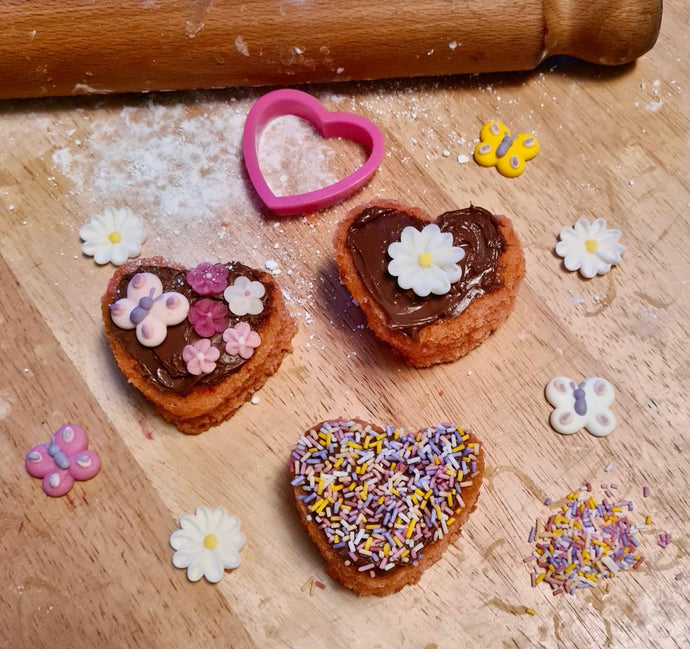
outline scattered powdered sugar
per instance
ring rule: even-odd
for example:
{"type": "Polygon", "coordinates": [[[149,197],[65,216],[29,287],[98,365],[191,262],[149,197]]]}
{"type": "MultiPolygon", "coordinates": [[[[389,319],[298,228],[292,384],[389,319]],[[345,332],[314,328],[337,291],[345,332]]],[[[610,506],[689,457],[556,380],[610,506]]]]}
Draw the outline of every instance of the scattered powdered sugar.
{"type": "Polygon", "coordinates": [[[242,171],[240,151],[242,130],[246,113],[245,106],[237,103],[161,104],[152,101],[122,108],[114,121],[112,115],[95,112],[91,121],[92,129],[80,146],[61,148],[53,154],[52,159],[62,173],[74,183],[83,204],[97,208],[104,204],[121,205],[125,200],[133,210],[146,215],[171,218],[179,228],[186,222],[220,214],[230,209],[248,210],[251,204],[242,171]]]}
{"type": "Polygon", "coordinates": [[[264,265],[266,270],[273,275],[278,275],[282,273],[276,261],[272,259],[268,259],[264,265]]]}
{"type": "Polygon", "coordinates": [[[58,165],[61,169],[67,168],[71,165],[72,161],[71,155],[68,149],[62,148],[54,151],[52,155],[52,160],[54,164],[58,165]]]}
{"type": "MultiPolygon", "coordinates": [[[[217,231],[217,239],[223,239],[221,224],[247,218],[256,219],[261,207],[245,171],[241,149],[242,134],[247,113],[256,98],[252,93],[242,100],[228,99],[226,94],[214,96],[200,92],[187,101],[171,101],[163,96],[108,110],[93,111],[85,126],[92,129],[77,140],[65,133],[61,141],[56,143],[51,159],[56,168],[72,182],[82,207],[90,213],[99,211],[103,205],[127,205],[146,219],[153,231],[189,236],[190,227],[206,223],[217,231]]],[[[259,142],[259,158],[267,181],[277,195],[307,191],[331,184],[337,179],[328,168],[332,155],[329,145],[306,121],[286,115],[268,124],[259,142]]]]}
{"type": "Polygon", "coordinates": [[[250,54],[249,51],[248,46],[244,38],[240,35],[238,35],[235,40],[235,46],[238,52],[244,56],[249,58],[250,54]]]}
{"type": "Polygon", "coordinates": [[[9,413],[11,409],[9,399],[2,394],[0,394],[0,420],[4,419],[9,413]]]}
{"type": "MultiPolygon", "coordinates": [[[[654,113],[660,111],[663,105],[663,100],[659,96],[661,84],[660,80],[656,79],[651,84],[651,89],[653,96],[652,100],[644,104],[644,109],[649,112],[654,113]]],[[[643,81],[640,85],[640,89],[644,91],[646,90],[646,85],[643,81]]],[[[639,102],[636,102],[636,106],[639,106],[639,102]]]]}
{"type": "Polygon", "coordinates": [[[295,116],[287,115],[275,119],[266,126],[260,139],[258,153],[261,169],[271,190],[278,196],[302,193],[313,191],[337,181],[336,177],[324,171],[331,166],[333,151],[324,144],[322,138],[309,123],[295,116]],[[278,141],[281,146],[275,146],[278,141]]]}

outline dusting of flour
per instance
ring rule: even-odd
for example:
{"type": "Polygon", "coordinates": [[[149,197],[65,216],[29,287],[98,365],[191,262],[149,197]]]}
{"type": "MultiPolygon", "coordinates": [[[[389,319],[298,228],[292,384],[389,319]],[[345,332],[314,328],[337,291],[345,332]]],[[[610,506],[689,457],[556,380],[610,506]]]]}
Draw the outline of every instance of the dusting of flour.
{"type": "Polygon", "coordinates": [[[5,419],[10,412],[11,408],[9,400],[10,399],[0,392],[0,420],[5,419]]]}
{"type": "Polygon", "coordinates": [[[313,146],[321,140],[315,129],[302,119],[291,115],[287,115],[275,119],[265,127],[257,150],[262,172],[275,195],[284,195],[303,193],[316,190],[334,182],[338,179],[322,171],[332,168],[333,152],[329,147],[313,146]]]}
{"type": "MultiPolygon", "coordinates": [[[[149,221],[151,231],[190,235],[190,225],[217,229],[220,222],[248,217],[256,218],[260,204],[246,175],[241,150],[242,133],[247,113],[256,97],[221,100],[202,95],[196,95],[188,102],[173,102],[158,98],[92,112],[88,133],[66,133],[61,145],[56,146],[51,157],[53,165],[70,180],[82,206],[96,214],[106,205],[126,205],[149,221]]],[[[332,154],[327,145],[308,123],[290,115],[275,120],[267,126],[259,144],[259,155],[267,182],[276,194],[300,192],[328,185],[337,180],[328,169],[332,154]]]]}

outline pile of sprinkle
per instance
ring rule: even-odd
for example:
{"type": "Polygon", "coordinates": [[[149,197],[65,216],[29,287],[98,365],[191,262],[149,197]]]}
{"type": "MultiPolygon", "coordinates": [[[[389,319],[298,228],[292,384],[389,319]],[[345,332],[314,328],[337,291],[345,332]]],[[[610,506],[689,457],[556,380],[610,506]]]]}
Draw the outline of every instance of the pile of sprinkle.
{"type": "Polygon", "coordinates": [[[642,530],[647,529],[647,525],[633,525],[627,516],[633,509],[633,503],[628,500],[616,500],[610,495],[619,485],[601,485],[607,495],[598,503],[591,494],[591,485],[568,495],[565,503],[545,522],[538,519],[530,531],[528,541],[535,544],[533,553],[523,558],[524,563],[534,563],[530,578],[533,587],[543,581],[551,587],[553,596],[565,593],[572,595],[579,589],[594,587],[602,580],[614,578],[621,571],[638,568],[645,559],[638,550],[639,542],[636,535],[642,530]]]}
{"type": "Polygon", "coordinates": [[[469,435],[451,424],[442,424],[412,434],[390,425],[381,431],[354,421],[325,422],[300,438],[291,455],[292,485],[301,487],[302,493],[296,497],[306,504],[310,513],[309,520],[313,519],[335,549],[339,551],[346,565],[354,565],[361,572],[374,577],[405,564],[417,565],[426,545],[443,537],[465,505],[461,489],[472,486],[481,446],[470,441],[469,435]]]}

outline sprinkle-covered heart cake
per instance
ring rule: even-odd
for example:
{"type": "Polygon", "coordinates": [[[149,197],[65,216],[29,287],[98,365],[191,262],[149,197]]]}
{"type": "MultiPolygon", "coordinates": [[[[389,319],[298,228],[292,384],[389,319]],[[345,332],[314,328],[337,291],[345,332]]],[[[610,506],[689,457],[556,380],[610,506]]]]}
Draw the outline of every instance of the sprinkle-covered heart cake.
{"type": "Polygon", "coordinates": [[[230,417],[279,367],[284,356],[291,351],[291,340],[296,332],[296,326],[286,308],[280,289],[271,275],[236,262],[220,264],[202,263],[192,270],[156,257],[129,263],[119,268],[111,280],[101,302],[106,335],[116,361],[128,380],[153,404],[160,415],[184,433],[200,433],[230,417]]]}
{"type": "Polygon", "coordinates": [[[512,310],[519,286],[525,274],[525,262],[520,244],[509,220],[476,206],[444,213],[434,220],[419,209],[388,201],[378,201],[353,209],[339,225],[334,236],[337,263],[342,281],[365,313],[369,328],[408,364],[421,367],[456,360],[481,343],[502,323],[512,310]]]}
{"type": "Polygon", "coordinates": [[[459,536],[462,526],[476,506],[484,468],[483,455],[476,437],[450,424],[441,424],[415,432],[407,432],[395,426],[380,427],[356,419],[322,422],[304,434],[293,449],[290,460],[291,481],[301,521],[325,560],[328,574],[359,594],[387,595],[419,580],[424,570],[439,559],[445,548],[459,536]]]}

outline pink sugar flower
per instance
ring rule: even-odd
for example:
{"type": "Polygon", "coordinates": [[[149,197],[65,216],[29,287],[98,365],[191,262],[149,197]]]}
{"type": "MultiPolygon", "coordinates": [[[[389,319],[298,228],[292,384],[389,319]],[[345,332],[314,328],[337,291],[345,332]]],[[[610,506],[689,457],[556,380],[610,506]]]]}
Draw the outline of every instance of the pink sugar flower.
{"type": "Polygon", "coordinates": [[[259,334],[251,329],[249,324],[245,322],[240,322],[233,327],[226,329],[223,335],[223,339],[226,343],[225,351],[230,355],[238,355],[244,359],[248,359],[253,355],[254,351],[261,343],[261,339],[259,334]]]}
{"type": "Polygon", "coordinates": [[[182,353],[183,359],[187,365],[187,371],[191,374],[198,376],[202,374],[208,374],[214,371],[216,367],[216,362],[220,356],[220,351],[218,348],[211,346],[211,342],[208,338],[203,338],[190,345],[186,345],[183,349],[182,353]]]}
{"type": "Polygon", "coordinates": [[[227,286],[228,272],[227,267],[221,264],[217,264],[213,265],[207,262],[201,262],[195,269],[190,269],[187,273],[187,281],[194,291],[201,295],[208,295],[217,294],[223,292],[227,286]]]}
{"type": "Polygon", "coordinates": [[[225,330],[228,324],[228,309],[224,304],[210,299],[204,298],[193,304],[189,311],[188,318],[198,336],[206,337],[210,337],[225,330]]]}

